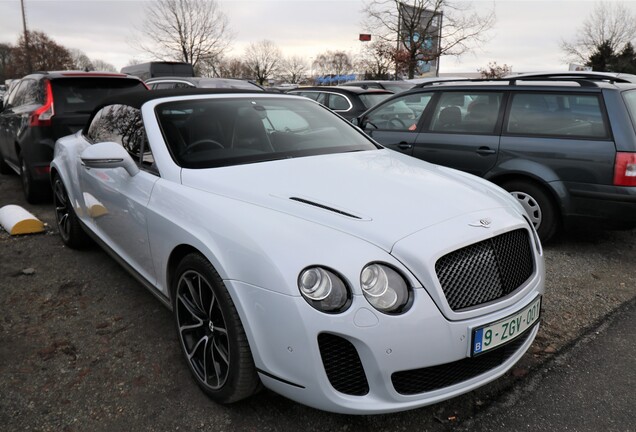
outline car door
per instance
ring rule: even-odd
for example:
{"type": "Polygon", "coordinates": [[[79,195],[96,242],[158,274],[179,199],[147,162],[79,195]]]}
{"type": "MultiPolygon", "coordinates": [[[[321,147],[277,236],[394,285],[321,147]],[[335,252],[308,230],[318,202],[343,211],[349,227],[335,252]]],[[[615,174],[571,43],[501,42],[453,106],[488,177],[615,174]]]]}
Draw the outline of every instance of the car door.
{"type": "Polygon", "coordinates": [[[422,130],[418,135],[414,144],[412,156],[434,163],[454,168],[483,177],[496,164],[499,149],[502,112],[504,91],[451,90],[441,92],[422,130]]]}
{"type": "Polygon", "coordinates": [[[20,135],[27,129],[31,111],[37,106],[38,88],[36,80],[30,79],[22,79],[10,96],[7,101],[7,105],[0,115],[0,131],[2,135],[0,145],[3,158],[17,170],[19,166],[16,144],[20,139],[20,135]]]}
{"type": "Polygon", "coordinates": [[[434,94],[433,92],[419,92],[399,96],[385,101],[369,112],[357,122],[361,128],[372,138],[387,148],[407,154],[412,154],[424,114],[434,94]]]}
{"type": "Polygon", "coordinates": [[[111,105],[103,108],[94,118],[88,130],[88,139],[93,145],[102,142],[111,141],[122,145],[139,165],[140,172],[133,177],[123,168],[100,169],[83,166],[79,167],[79,179],[87,222],[109,248],[122,258],[147,280],[152,283],[157,280],[151,257],[146,219],[147,207],[154,184],[159,180],[158,172],[147,163],[151,158],[139,109],[123,105],[111,105]]]}

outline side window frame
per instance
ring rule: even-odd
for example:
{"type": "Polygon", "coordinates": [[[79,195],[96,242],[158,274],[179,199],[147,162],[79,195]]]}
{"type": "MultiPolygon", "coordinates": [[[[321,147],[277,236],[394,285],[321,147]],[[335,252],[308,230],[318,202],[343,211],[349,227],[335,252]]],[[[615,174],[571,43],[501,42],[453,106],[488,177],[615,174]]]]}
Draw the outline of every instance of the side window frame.
{"type": "MultiPolygon", "coordinates": [[[[388,105],[400,99],[415,95],[426,95],[430,94],[431,96],[426,106],[423,110],[416,123],[415,122],[416,127],[412,131],[409,127],[405,129],[387,128],[370,129],[373,130],[418,133],[423,132],[430,122],[432,108],[435,107],[439,98],[439,92],[435,91],[424,91],[422,92],[418,92],[411,94],[405,94],[400,96],[388,103],[381,103],[382,106],[388,105]]],[[[373,109],[370,114],[379,110],[382,107],[380,107],[373,109]]],[[[368,119],[368,115],[363,120],[365,123],[368,119]]]]}
{"type": "Polygon", "coordinates": [[[523,89],[510,90],[507,100],[505,113],[502,120],[501,129],[501,136],[517,137],[521,137],[525,136],[533,138],[562,139],[581,140],[604,141],[611,141],[614,139],[610,121],[604,99],[601,92],[576,92],[578,91],[565,92],[556,90],[552,91],[531,91],[523,89]],[[512,105],[514,101],[514,96],[520,94],[550,94],[570,96],[594,96],[597,100],[602,122],[605,130],[605,136],[601,137],[582,135],[548,134],[550,133],[538,134],[523,132],[516,133],[507,131],[508,127],[512,105]]]}
{"type": "Polygon", "coordinates": [[[442,90],[436,90],[436,97],[428,104],[427,109],[425,123],[422,128],[422,132],[433,133],[464,135],[501,135],[502,131],[502,125],[507,114],[509,91],[498,89],[473,88],[460,90],[450,89],[448,91],[442,90]],[[467,96],[478,94],[481,95],[489,95],[498,94],[502,96],[496,113],[496,119],[493,125],[492,131],[478,132],[480,131],[458,131],[452,130],[446,131],[437,129],[433,130],[433,120],[440,104],[443,99],[443,95],[450,93],[460,93],[464,95],[464,101],[467,96]]]}
{"type": "Polygon", "coordinates": [[[342,94],[336,93],[329,93],[328,96],[327,105],[329,109],[333,110],[335,112],[342,113],[350,111],[353,107],[353,104],[350,99],[346,96],[342,94]],[[338,98],[344,99],[348,106],[346,109],[339,109],[333,108],[331,107],[332,103],[332,97],[334,101],[335,100],[340,99],[338,98]]]}

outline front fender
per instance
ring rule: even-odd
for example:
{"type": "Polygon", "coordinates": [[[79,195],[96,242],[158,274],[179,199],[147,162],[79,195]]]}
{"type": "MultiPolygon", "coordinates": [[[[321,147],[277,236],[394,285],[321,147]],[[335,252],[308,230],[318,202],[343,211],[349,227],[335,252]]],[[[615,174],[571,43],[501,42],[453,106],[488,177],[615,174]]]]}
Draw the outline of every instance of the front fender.
{"type": "Polygon", "coordinates": [[[248,203],[186,187],[176,183],[159,180],[155,186],[149,203],[148,222],[150,245],[155,266],[159,276],[158,287],[165,295],[169,295],[168,262],[172,252],[177,247],[185,244],[197,249],[209,260],[223,279],[241,282],[286,295],[300,296],[297,286],[297,279],[301,271],[308,266],[319,265],[330,268],[339,273],[355,294],[360,294],[359,279],[363,267],[371,261],[384,261],[401,270],[414,287],[420,286],[418,282],[396,259],[375,245],[346,233],[294,216],[248,203]]]}

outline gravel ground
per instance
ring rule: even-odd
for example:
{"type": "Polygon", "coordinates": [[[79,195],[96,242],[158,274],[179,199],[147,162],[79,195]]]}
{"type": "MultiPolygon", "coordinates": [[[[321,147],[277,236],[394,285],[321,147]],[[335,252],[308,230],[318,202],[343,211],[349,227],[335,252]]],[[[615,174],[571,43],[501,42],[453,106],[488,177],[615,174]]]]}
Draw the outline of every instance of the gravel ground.
{"type": "Polygon", "coordinates": [[[566,236],[546,247],[547,289],[543,304],[543,321],[535,344],[510,373],[495,382],[476,391],[443,403],[403,413],[374,416],[348,416],[326,413],[302,406],[266,390],[251,399],[229,406],[220,406],[210,401],[198,390],[181,358],[170,312],[96,246],[80,253],[64,247],[57,233],[51,204],[32,206],[23,201],[18,176],[0,176],[0,207],[9,204],[20,204],[47,223],[46,234],[12,237],[0,229],[0,423],[0,429],[10,431],[157,431],[180,430],[230,431],[407,430],[445,431],[454,429],[522,382],[556,353],[568,347],[617,307],[636,296],[636,231],[618,232],[580,232],[566,236]]]}

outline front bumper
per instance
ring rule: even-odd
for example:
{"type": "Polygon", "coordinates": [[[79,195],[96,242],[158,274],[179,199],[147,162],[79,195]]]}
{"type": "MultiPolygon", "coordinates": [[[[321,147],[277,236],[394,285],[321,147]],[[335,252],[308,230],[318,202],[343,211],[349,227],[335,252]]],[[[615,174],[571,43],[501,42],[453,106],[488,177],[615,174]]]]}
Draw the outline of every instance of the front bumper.
{"type": "MultiPolygon", "coordinates": [[[[410,394],[397,391],[391,376],[396,372],[411,371],[465,361],[470,357],[471,329],[499,320],[527,306],[543,289],[542,277],[535,277],[530,282],[533,286],[522,299],[496,312],[453,322],[444,317],[425,289],[414,289],[414,305],[404,314],[395,316],[385,315],[373,309],[362,296],[355,296],[351,307],[342,314],[329,315],[316,311],[301,298],[283,295],[237,281],[225,281],[231,292],[238,297],[235,301],[249,340],[253,356],[263,384],[277,393],[309,406],[328,411],[351,414],[367,414],[395,412],[431,404],[468,392],[501,376],[514,365],[530,346],[538,330],[538,325],[530,329],[517,342],[515,349],[493,367],[459,382],[433,390],[410,394]],[[343,346],[351,345],[358,356],[368,387],[366,392],[358,386],[349,387],[334,383],[334,374],[326,372],[324,335],[344,340],[343,346]]],[[[335,371],[348,379],[356,379],[356,371],[335,371]]],[[[342,364],[349,365],[353,363],[343,358],[342,364]]]]}

